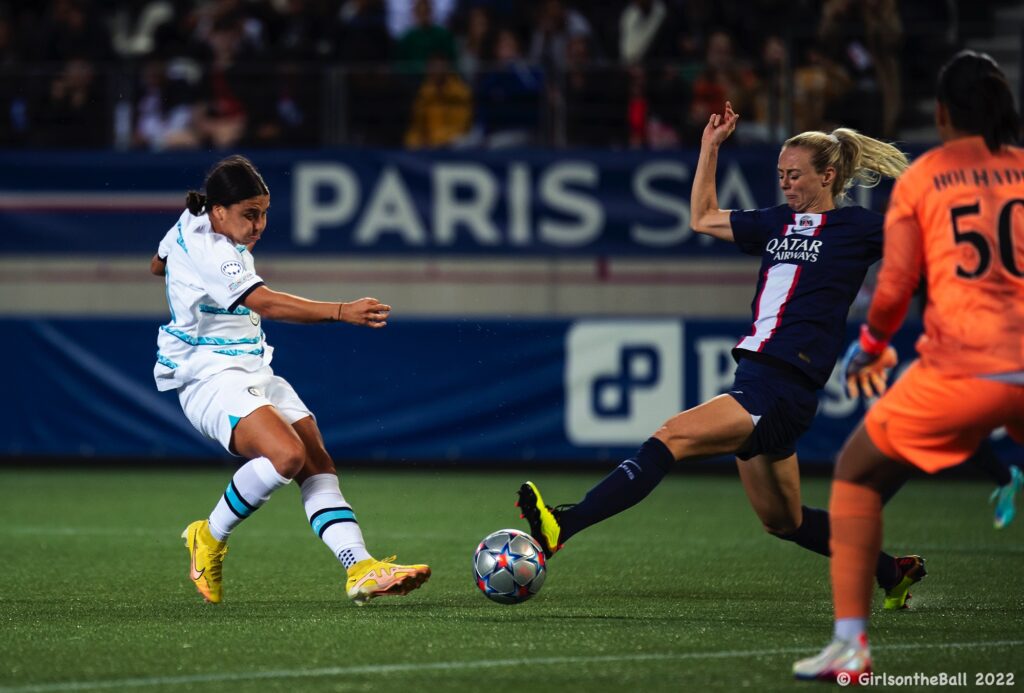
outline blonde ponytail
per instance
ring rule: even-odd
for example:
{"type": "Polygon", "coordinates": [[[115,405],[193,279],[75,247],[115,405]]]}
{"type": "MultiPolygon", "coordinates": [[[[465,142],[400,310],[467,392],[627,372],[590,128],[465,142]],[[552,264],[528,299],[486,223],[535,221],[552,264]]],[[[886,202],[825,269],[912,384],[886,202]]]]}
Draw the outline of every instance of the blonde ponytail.
{"type": "Polygon", "coordinates": [[[782,147],[801,147],[810,151],[812,167],[821,174],[830,166],[837,172],[831,190],[834,198],[839,199],[845,196],[848,189],[854,186],[873,187],[879,183],[883,177],[896,178],[910,165],[907,155],[891,144],[869,137],[849,128],[838,128],[829,133],[814,131],[804,132],[788,139],[782,147]]]}

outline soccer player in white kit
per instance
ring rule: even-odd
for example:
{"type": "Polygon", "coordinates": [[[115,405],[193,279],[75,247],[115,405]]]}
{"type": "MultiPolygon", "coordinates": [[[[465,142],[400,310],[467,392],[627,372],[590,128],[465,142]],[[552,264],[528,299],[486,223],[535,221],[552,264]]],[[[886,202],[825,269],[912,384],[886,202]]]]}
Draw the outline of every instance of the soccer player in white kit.
{"type": "Polygon", "coordinates": [[[158,390],[177,390],[182,409],[195,428],[247,462],[238,469],[208,518],[190,523],[182,534],[190,557],[189,576],[206,602],[219,603],[222,597],[222,565],[231,531],[269,499],[271,494],[294,479],[300,484],[301,498],[313,531],[324,541],[347,570],[346,594],[358,605],[381,595],[404,595],[422,585],[431,576],[428,565],[398,565],[392,557],[380,561],[368,554],[355,514],[341,493],[335,466],[325,447],[314,417],[286,380],[274,374],[270,366],[273,351],[260,327],[263,318],[297,323],[342,322],[383,329],[391,308],[372,297],[349,302],[319,302],[269,289],[256,272],[251,250],[265,230],[270,199],[267,186],[253,164],[243,156],[231,156],[218,163],[205,179],[205,194],[188,191],[185,210],[161,242],[151,264],[152,273],[165,276],[171,320],[159,329],[155,378],[158,390]]]}

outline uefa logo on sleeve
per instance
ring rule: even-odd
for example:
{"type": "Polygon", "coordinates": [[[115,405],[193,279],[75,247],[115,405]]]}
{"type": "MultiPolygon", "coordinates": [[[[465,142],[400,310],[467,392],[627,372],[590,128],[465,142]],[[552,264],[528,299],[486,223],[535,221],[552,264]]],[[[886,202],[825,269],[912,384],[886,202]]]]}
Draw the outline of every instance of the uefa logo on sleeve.
{"type": "Polygon", "coordinates": [[[221,265],[220,270],[222,274],[230,278],[237,276],[243,272],[243,265],[238,261],[233,260],[225,262],[221,265]]]}

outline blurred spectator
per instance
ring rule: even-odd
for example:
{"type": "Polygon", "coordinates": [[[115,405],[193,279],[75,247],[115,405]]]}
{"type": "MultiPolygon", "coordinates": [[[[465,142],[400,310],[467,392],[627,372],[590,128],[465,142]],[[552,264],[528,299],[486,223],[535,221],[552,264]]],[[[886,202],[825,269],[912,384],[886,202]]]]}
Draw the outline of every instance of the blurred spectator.
{"type": "Polygon", "coordinates": [[[172,19],[175,9],[170,0],[151,0],[147,2],[135,3],[124,3],[111,13],[110,24],[112,28],[112,38],[113,46],[118,55],[125,57],[137,57],[151,54],[155,47],[155,34],[158,27],[172,19]]]}
{"type": "Polygon", "coordinates": [[[35,110],[36,114],[32,135],[35,146],[77,148],[97,148],[111,145],[112,114],[106,98],[97,82],[95,69],[92,61],[82,58],[72,58],[67,61],[60,72],[50,84],[48,93],[35,110]]]}
{"type": "Polygon", "coordinates": [[[819,44],[833,62],[845,71],[852,86],[832,111],[826,110],[826,118],[831,121],[841,120],[850,126],[872,135],[893,138],[900,109],[900,79],[897,53],[902,37],[902,28],[894,0],[825,0],[819,31],[819,44]]]}
{"type": "Polygon", "coordinates": [[[29,107],[31,100],[30,88],[35,80],[31,74],[26,72],[20,58],[20,47],[17,42],[11,19],[7,14],[0,14],[0,146],[12,146],[25,144],[29,131],[29,107]]]}
{"type": "MultiPolygon", "coordinates": [[[[900,54],[901,70],[901,81],[904,103],[908,106],[918,100],[925,101],[926,107],[918,110],[908,107],[904,108],[901,117],[902,124],[912,127],[932,124],[936,66],[942,64],[955,52],[957,43],[957,3],[931,0],[901,0],[898,4],[901,24],[904,30],[904,47],[900,54]]],[[[1018,65],[1022,64],[1018,57],[1018,65]]]]}
{"type": "Polygon", "coordinates": [[[314,66],[293,60],[277,61],[258,77],[263,86],[247,106],[247,120],[243,145],[261,147],[313,147],[320,141],[321,133],[319,74],[314,71],[314,66]]]}
{"type": "Polygon", "coordinates": [[[38,38],[33,44],[36,57],[44,61],[64,63],[73,58],[94,61],[106,60],[112,57],[111,39],[104,25],[100,20],[103,14],[94,8],[85,0],[53,0],[48,14],[44,17],[38,38]]]}
{"type": "Polygon", "coordinates": [[[619,54],[621,62],[626,65],[635,65],[662,55],[669,50],[665,45],[667,31],[670,25],[668,11],[663,0],[631,0],[622,11],[619,22],[619,54]]]}
{"type": "Polygon", "coordinates": [[[327,5],[317,0],[285,0],[283,11],[275,16],[268,14],[260,24],[266,27],[266,39],[272,46],[275,57],[308,61],[312,61],[334,53],[333,40],[334,20],[333,15],[327,12],[327,5]]]}
{"type": "Polygon", "coordinates": [[[139,98],[136,103],[133,145],[157,151],[167,149],[196,148],[201,143],[195,124],[195,99],[187,80],[178,75],[169,74],[167,64],[159,58],[147,60],[142,68],[139,98]]]}
{"type": "Polygon", "coordinates": [[[748,140],[771,142],[780,142],[787,138],[785,127],[787,116],[785,105],[787,94],[787,80],[791,70],[789,55],[783,39],[777,35],[768,35],[762,43],[761,59],[757,69],[758,84],[754,99],[754,107],[753,118],[746,118],[746,126],[743,133],[748,140]]]}
{"type": "Polygon", "coordinates": [[[529,57],[530,61],[541,66],[550,81],[560,80],[566,69],[569,40],[574,37],[590,37],[591,28],[584,16],[574,10],[567,8],[562,0],[545,0],[540,7],[532,35],[529,57]]]}
{"type": "Polygon", "coordinates": [[[445,27],[434,23],[431,0],[415,0],[413,8],[415,25],[402,36],[397,47],[397,60],[403,69],[418,75],[423,73],[428,57],[439,53],[445,55],[453,65],[456,61],[456,51],[454,37],[445,27]]]}
{"type": "Polygon", "coordinates": [[[684,143],[693,146],[699,145],[699,138],[688,138],[687,121],[690,107],[691,91],[689,83],[684,79],[682,70],[679,65],[673,62],[666,62],[648,69],[648,96],[649,108],[646,138],[648,146],[655,149],[662,148],[677,147],[684,143]]]}
{"type": "Polygon", "coordinates": [[[190,0],[175,0],[172,16],[154,29],[154,53],[165,59],[179,58],[197,62],[209,60],[211,53],[209,47],[199,37],[199,14],[190,0]]]}
{"type": "Polygon", "coordinates": [[[257,97],[254,93],[262,76],[251,50],[244,41],[242,19],[240,15],[232,13],[218,18],[209,33],[208,40],[213,56],[205,78],[206,106],[197,122],[199,132],[211,146],[221,149],[236,146],[245,134],[249,106],[257,97]]]}
{"type": "MultiPolygon", "coordinates": [[[[723,113],[725,101],[730,101],[735,111],[745,118],[754,118],[753,105],[758,84],[757,77],[753,70],[738,59],[734,52],[732,40],[728,34],[722,31],[715,31],[708,37],[704,67],[692,85],[692,99],[689,116],[689,132],[700,134],[712,113],[723,113]]],[[[737,140],[741,140],[744,121],[741,117],[737,132],[737,140]]]]}
{"type": "Polygon", "coordinates": [[[405,136],[405,146],[412,148],[428,148],[445,146],[453,143],[468,132],[472,123],[472,94],[466,82],[453,70],[450,62],[445,54],[436,54],[428,60],[426,73],[413,105],[411,122],[405,136]]]}
{"type": "MultiPolygon", "coordinates": [[[[397,38],[404,36],[409,30],[418,26],[422,23],[415,0],[386,0],[387,20],[387,25],[391,36],[397,38]]],[[[432,0],[429,7],[430,13],[429,24],[441,26],[446,26],[455,8],[456,0],[432,0]]]]}
{"type": "Polygon", "coordinates": [[[877,79],[882,93],[883,117],[882,136],[891,139],[896,137],[896,127],[901,114],[903,97],[900,58],[900,50],[902,46],[903,32],[901,20],[899,16],[896,0],[866,0],[862,6],[862,17],[864,22],[868,49],[874,60],[877,79]]]}
{"type": "Polygon", "coordinates": [[[564,93],[565,117],[565,143],[571,146],[596,147],[609,147],[622,146],[626,138],[626,92],[620,69],[599,66],[593,60],[590,53],[591,42],[586,36],[579,35],[569,38],[564,93]]]}
{"type": "Polygon", "coordinates": [[[491,16],[486,8],[481,6],[475,6],[469,9],[466,24],[466,31],[458,40],[458,65],[459,71],[471,84],[475,79],[477,74],[485,63],[489,61],[494,38],[493,33],[491,16]]]}
{"type": "Polygon", "coordinates": [[[629,96],[627,106],[628,143],[631,148],[645,147],[647,143],[647,129],[650,105],[647,95],[646,73],[643,67],[639,65],[633,65],[628,68],[629,84],[629,96]]]}
{"type": "Polygon", "coordinates": [[[840,103],[851,90],[851,81],[847,72],[838,64],[832,60],[814,44],[809,43],[804,50],[804,58],[794,71],[793,117],[794,123],[794,131],[801,132],[812,130],[829,131],[840,125],[838,121],[829,120],[827,115],[835,111],[834,104],[840,103]]]}
{"type": "Polygon", "coordinates": [[[515,33],[507,29],[502,29],[497,33],[495,50],[496,66],[481,75],[478,82],[477,99],[478,124],[487,144],[494,147],[525,145],[535,140],[540,133],[543,80],[543,75],[538,68],[523,61],[519,40],[515,33]]]}
{"type": "Polygon", "coordinates": [[[383,0],[347,0],[341,7],[338,17],[338,28],[335,38],[336,57],[345,65],[356,65],[363,69],[371,68],[375,64],[387,62],[391,58],[392,48],[392,39],[387,29],[386,12],[383,0]]]}

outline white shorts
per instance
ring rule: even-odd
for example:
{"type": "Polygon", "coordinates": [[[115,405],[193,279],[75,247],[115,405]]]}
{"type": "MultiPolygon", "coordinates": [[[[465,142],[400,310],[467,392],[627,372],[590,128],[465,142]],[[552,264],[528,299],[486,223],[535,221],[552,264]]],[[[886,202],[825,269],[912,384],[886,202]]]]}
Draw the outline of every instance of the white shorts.
{"type": "Polygon", "coordinates": [[[233,430],[238,421],[262,406],[273,405],[290,425],[312,414],[287,381],[273,374],[271,367],[266,366],[259,371],[250,372],[239,369],[228,369],[200,381],[187,384],[178,389],[179,401],[186,416],[194,427],[204,435],[219,442],[229,453],[238,456],[231,448],[230,443],[233,430]]]}

